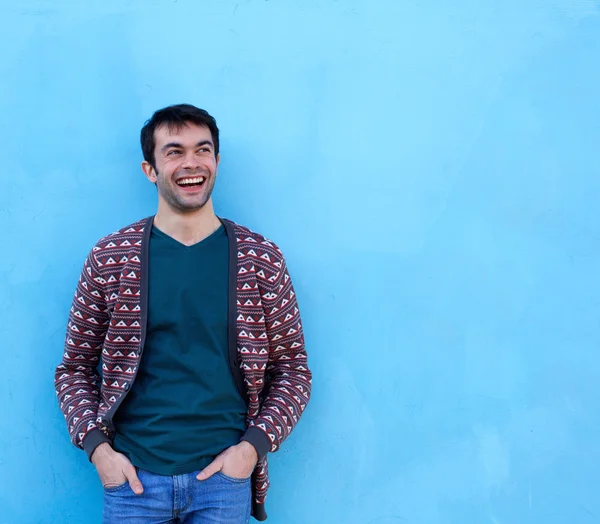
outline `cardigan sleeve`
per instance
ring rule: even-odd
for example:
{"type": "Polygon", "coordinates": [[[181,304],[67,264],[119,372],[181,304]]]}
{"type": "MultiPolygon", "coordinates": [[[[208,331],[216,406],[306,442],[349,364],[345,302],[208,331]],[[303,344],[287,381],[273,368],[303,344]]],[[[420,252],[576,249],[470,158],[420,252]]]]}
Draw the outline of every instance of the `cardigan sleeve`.
{"type": "Polygon", "coordinates": [[[309,368],[300,313],[293,285],[282,253],[277,249],[280,255],[279,270],[272,279],[264,279],[259,282],[267,331],[269,353],[266,374],[268,378],[265,395],[258,417],[253,421],[244,438],[256,446],[260,460],[267,451],[275,452],[290,434],[296,425],[309,402],[312,383],[312,374],[309,368]]]}
{"type": "Polygon", "coordinates": [[[65,343],[62,361],[56,369],[54,382],[60,408],[65,418],[73,445],[86,450],[89,457],[98,444],[111,440],[98,429],[96,421],[100,398],[100,376],[97,369],[100,360],[103,343],[108,328],[109,318],[105,295],[103,288],[104,281],[98,267],[93,250],[87,257],[77,285],[68,319],[65,343]]]}

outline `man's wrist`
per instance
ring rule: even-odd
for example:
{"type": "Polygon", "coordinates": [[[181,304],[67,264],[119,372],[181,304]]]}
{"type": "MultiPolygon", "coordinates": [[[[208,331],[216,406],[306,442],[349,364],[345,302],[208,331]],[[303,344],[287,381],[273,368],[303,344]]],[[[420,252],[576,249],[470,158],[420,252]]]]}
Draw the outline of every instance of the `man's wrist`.
{"type": "Polygon", "coordinates": [[[90,458],[91,462],[95,465],[95,464],[98,459],[109,455],[113,450],[111,446],[108,442],[103,442],[96,447],[92,454],[90,458]]]}
{"type": "Polygon", "coordinates": [[[252,443],[248,442],[249,441],[242,440],[238,445],[243,452],[245,456],[246,456],[257,464],[259,456],[258,452],[252,443]]]}

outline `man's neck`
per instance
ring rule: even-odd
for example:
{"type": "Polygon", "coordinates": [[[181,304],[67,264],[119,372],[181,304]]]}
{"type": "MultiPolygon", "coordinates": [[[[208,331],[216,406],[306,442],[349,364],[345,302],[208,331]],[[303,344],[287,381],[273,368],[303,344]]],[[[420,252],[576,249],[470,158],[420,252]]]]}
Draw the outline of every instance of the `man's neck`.
{"type": "Polygon", "coordinates": [[[211,201],[209,201],[198,211],[183,214],[177,213],[165,206],[160,205],[157,213],[154,218],[154,225],[164,233],[185,245],[189,246],[200,242],[212,234],[220,227],[221,223],[215,214],[211,201]]]}

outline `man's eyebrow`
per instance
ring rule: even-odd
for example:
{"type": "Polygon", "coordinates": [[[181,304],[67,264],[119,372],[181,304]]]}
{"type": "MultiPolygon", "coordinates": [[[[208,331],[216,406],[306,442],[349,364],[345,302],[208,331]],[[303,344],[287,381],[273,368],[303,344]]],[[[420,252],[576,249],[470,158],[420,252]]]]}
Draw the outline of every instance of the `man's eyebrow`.
{"type": "MultiPolygon", "coordinates": [[[[161,148],[161,152],[165,152],[168,149],[172,148],[176,148],[183,149],[183,145],[179,143],[174,142],[170,142],[166,144],[161,148]]],[[[196,148],[207,145],[214,147],[212,141],[207,139],[208,140],[203,140],[199,142],[195,145],[196,148]]]]}
{"type": "Polygon", "coordinates": [[[170,142],[166,144],[161,148],[161,152],[163,152],[170,148],[178,148],[182,149],[184,147],[179,143],[174,142],[170,142]]]}

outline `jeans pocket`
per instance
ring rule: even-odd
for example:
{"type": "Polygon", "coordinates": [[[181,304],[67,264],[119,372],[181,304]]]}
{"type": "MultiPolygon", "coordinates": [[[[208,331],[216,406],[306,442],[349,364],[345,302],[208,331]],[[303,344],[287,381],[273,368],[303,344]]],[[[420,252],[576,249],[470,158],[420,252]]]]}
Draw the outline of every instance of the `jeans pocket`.
{"type": "Polygon", "coordinates": [[[124,483],[116,486],[108,487],[104,487],[104,492],[107,493],[113,493],[121,490],[129,486],[129,482],[125,481],[124,483]]]}
{"type": "Polygon", "coordinates": [[[248,483],[250,481],[251,477],[243,478],[239,478],[231,477],[219,471],[214,475],[216,475],[229,482],[240,484],[248,483]]]}

